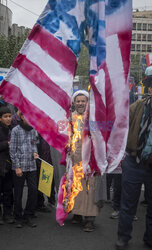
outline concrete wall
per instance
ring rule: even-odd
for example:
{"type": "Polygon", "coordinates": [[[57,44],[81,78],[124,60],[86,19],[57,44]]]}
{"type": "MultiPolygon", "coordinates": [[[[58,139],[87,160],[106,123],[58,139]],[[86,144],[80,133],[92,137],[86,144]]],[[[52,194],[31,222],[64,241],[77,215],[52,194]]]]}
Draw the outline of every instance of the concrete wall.
{"type": "Polygon", "coordinates": [[[10,27],[11,29],[12,21],[12,12],[9,8],[4,5],[0,3],[0,34],[3,34],[8,37],[8,33],[10,27]]]}

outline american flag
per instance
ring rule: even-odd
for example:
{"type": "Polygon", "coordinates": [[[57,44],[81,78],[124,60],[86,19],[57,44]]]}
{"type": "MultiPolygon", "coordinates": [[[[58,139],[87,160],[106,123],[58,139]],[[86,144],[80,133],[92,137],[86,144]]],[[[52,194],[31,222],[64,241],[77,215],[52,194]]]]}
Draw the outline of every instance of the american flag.
{"type": "Polygon", "coordinates": [[[122,0],[118,1],[95,1],[96,3],[89,5],[93,16],[95,16],[99,19],[98,24],[93,26],[90,20],[90,31],[91,35],[89,44],[91,53],[90,54],[91,61],[90,66],[91,87],[92,86],[90,97],[90,120],[95,122],[97,127],[95,131],[91,131],[91,135],[93,144],[94,164],[102,173],[107,172],[113,172],[117,167],[123,157],[125,151],[128,131],[128,112],[129,100],[128,79],[130,51],[131,43],[132,21],[132,0],[122,0]],[[96,47],[96,54],[94,51],[94,47],[96,47]]]}
{"type": "Polygon", "coordinates": [[[0,92],[4,97],[6,101],[13,104],[19,108],[27,120],[43,137],[48,143],[62,153],[64,150],[68,140],[66,125],[69,117],[71,101],[73,78],[74,77],[82,42],[88,46],[90,55],[90,77],[91,87],[90,100],[89,127],[92,122],[96,129],[90,129],[91,137],[91,141],[84,140],[85,149],[83,155],[84,164],[89,163],[92,167],[102,172],[106,171],[110,172],[114,170],[122,159],[125,150],[128,128],[128,75],[132,24],[131,26],[132,0],[92,0],[88,1],[84,0],[50,0],[34,26],[8,73],[0,88],[0,92]]]}
{"type": "Polygon", "coordinates": [[[152,62],[152,53],[148,54],[145,55],[146,59],[146,62],[147,66],[150,66],[152,62]]]}

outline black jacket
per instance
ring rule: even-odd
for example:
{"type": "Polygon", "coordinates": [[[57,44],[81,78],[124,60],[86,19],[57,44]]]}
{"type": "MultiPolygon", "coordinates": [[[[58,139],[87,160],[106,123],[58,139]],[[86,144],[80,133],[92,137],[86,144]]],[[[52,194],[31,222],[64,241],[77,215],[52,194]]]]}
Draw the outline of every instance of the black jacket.
{"type": "Polygon", "coordinates": [[[0,176],[6,175],[4,174],[8,172],[11,170],[11,162],[9,154],[9,144],[8,144],[10,133],[10,128],[6,126],[2,123],[0,121],[0,176]]]}

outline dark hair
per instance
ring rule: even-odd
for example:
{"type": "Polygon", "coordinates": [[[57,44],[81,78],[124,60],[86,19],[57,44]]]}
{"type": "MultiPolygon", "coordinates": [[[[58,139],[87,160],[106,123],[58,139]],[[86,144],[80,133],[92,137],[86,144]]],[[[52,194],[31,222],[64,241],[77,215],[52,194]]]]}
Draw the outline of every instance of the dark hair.
{"type": "Polygon", "coordinates": [[[0,119],[4,114],[8,113],[11,113],[10,109],[6,106],[4,105],[5,106],[1,106],[0,109],[0,119]]]}

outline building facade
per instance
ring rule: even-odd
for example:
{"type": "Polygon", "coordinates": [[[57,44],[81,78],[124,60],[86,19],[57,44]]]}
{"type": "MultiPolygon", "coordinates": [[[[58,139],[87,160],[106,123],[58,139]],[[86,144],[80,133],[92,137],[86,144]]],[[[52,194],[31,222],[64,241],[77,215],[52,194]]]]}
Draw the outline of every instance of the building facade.
{"type": "Polygon", "coordinates": [[[138,12],[133,12],[133,19],[132,38],[132,43],[131,52],[133,55],[139,53],[143,55],[147,54],[152,52],[152,11],[136,11],[138,12]]]}
{"type": "Polygon", "coordinates": [[[12,22],[12,11],[6,6],[1,3],[1,0],[0,3],[0,33],[1,35],[5,35],[7,38],[9,34],[9,29],[11,28],[12,22]]]}
{"type": "Polygon", "coordinates": [[[24,35],[29,33],[31,29],[27,28],[26,28],[23,26],[18,26],[18,24],[13,24],[11,27],[10,34],[16,37],[20,37],[24,35]]]}
{"type": "Polygon", "coordinates": [[[16,37],[20,37],[25,34],[27,34],[29,33],[31,29],[27,28],[26,28],[23,26],[18,26],[18,24],[13,24],[12,26],[12,11],[6,6],[1,3],[1,0],[0,3],[0,35],[5,35],[7,37],[10,35],[12,35],[16,37]]]}
{"type": "Polygon", "coordinates": [[[140,11],[136,10],[138,11],[133,12],[133,21],[132,34],[131,53],[130,75],[135,77],[139,81],[144,78],[144,74],[146,66],[146,62],[145,55],[151,53],[152,53],[152,11],[140,11]]]}

